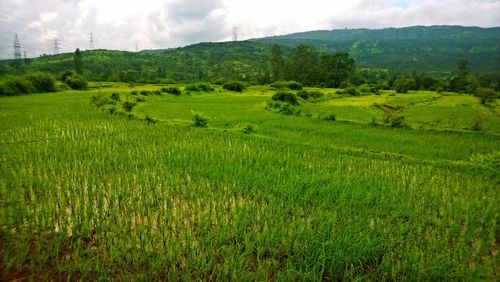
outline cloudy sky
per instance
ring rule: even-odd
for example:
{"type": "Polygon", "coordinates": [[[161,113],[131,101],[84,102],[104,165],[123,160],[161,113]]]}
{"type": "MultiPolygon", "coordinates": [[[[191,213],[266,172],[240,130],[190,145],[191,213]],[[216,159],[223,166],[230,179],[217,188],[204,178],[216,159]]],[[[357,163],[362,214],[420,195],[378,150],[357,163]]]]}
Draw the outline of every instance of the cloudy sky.
{"type": "Polygon", "coordinates": [[[0,0],[0,59],[13,58],[13,43],[16,32],[22,47],[29,57],[54,53],[56,38],[61,52],[73,51],[77,47],[84,49],[89,49],[89,34],[93,33],[94,47],[98,48],[128,50],[177,47],[199,42],[232,40],[233,27],[238,27],[238,39],[244,39],[318,29],[399,27],[415,25],[458,25],[487,27],[500,26],[500,0],[353,0],[349,1],[337,0],[144,0],[138,1],[118,0],[0,0]]]}

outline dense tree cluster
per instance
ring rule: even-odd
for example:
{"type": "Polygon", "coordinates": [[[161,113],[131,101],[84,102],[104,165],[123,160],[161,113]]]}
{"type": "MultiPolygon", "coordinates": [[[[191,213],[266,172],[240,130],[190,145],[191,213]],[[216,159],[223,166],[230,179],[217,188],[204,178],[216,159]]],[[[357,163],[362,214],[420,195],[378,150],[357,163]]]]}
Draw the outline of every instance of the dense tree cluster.
{"type": "Polygon", "coordinates": [[[342,82],[347,81],[351,74],[353,74],[355,69],[354,60],[349,57],[347,53],[338,52],[334,53],[326,52],[320,52],[312,46],[300,44],[294,48],[287,54],[282,51],[281,47],[277,45],[273,45],[271,49],[271,54],[269,60],[272,74],[271,81],[288,80],[293,80],[309,86],[314,86],[318,85],[328,87],[339,87],[342,82]]]}

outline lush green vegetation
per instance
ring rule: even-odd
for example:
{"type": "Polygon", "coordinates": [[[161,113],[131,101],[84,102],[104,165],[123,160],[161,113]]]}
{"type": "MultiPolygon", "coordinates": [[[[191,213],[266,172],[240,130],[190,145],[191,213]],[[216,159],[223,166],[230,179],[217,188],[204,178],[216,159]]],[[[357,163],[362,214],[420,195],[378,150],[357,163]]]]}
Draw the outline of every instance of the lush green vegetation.
{"type": "Polygon", "coordinates": [[[451,71],[455,68],[457,59],[464,59],[470,62],[472,71],[486,73],[497,73],[500,68],[500,55],[498,51],[498,43],[500,39],[500,27],[487,28],[452,26],[415,26],[403,28],[389,28],[377,30],[363,29],[346,29],[326,31],[314,31],[257,39],[257,42],[276,44],[292,47],[302,44],[310,44],[322,50],[338,52],[349,52],[350,56],[356,60],[361,67],[380,68],[409,72],[413,71],[426,72],[434,72],[451,71]]]}
{"type": "Polygon", "coordinates": [[[21,62],[11,61],[0,61],[0,75],[39,71],[51,73],[56,78],[68,70],[73,70],[93,81],[116,81],[140,83],[158,83],[207,81],[221,83],[235,80],[253,84],[265,84],[282,80],[294,80],[308,86],[346,87],[350,84],[358,85],[367,84],[383,89],[418,90],[438,90],[473,93],[478,86],[500,90],[500,60],[497,43],[500,39],[499,28],[477,28],[442,26],[373,30],[341,30],[309,32],[242,42],[202,43],[176,49],[130,52],[98,50],[42,57],[21,62]],[[358,70],[353,70],[353,58],[358,70]]]}
{"type": "Polygon", "coordinates": [[[0,63],[0,165],[0,250],[1,280],[282,280],[496,280],[498,275],[500,132],[498,53],[491,50],[498,40],[498,29],[474,29],[455,27],[416,27],[402,30],[313,32],[248,42],[204,43],[178,49],[132,52],[97,50],[0,63]],[[488,61],[479,66],[479,58],[488,61]]]}
{"type": "Polygon", "coordinates": [[[287,99],[272,99],[277,91],[269,86],[251,86],[240,93],[225,90],[222,86],[209,85],[214,91],[190,91],[191,85],[148,85],[131,87],[113,83],[92,83],[89,91],[68,91],[13,97],[0,97],[1,138],[0,195],[0,262],[5,280],[17,278],[39,280],[115,279],[122,280],[348,280],[361,279],[384,280],[496,280],[498,269],[500,130],[499,101],[495,97],[483,105],[480,98],[465,94],[411,90],[405,95],[382,89],[375,94],[357,89],[359,96],[341,93],[336,89],[307,88],[295,91],[288,89],[283,97],[295,97],[297,104],[291,105],[287,99]],[[286,116],[268,103],[288,108],[294,113],[286,116]],[[400,116],[405,126],[392,126],[393,121],[400,116]],[[481,125],[475,129],[476,117],[481,125]]]}

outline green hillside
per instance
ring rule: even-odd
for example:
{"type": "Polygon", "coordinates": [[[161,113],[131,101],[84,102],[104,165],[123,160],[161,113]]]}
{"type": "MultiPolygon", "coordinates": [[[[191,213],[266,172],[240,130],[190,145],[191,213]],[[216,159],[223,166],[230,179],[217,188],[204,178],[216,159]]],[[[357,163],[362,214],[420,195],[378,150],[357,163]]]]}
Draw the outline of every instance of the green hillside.
{"type": "MultiPolygon", "coordinates": [[[[238,42],[200,43],[180,48],[134,52],[99,50],[83,51],[85,74],[90,80],[113,81],[130,81],[139,80],[152,82],[185,81],[211,81],[236,79],[255,83],[266,79],[270,70],[268,61],[272,44],[282,45],[285,53],[289,53],[292,48],[300,44],[312,45],[320,51],[346,51],[355,60],[358,67],[379,68],[407,72],[418,71],[450,73],[455,70],[459,61],[465,58],[469,63],[469,69],[474,72],[489,73],[497,76],[500,69],[500,28],[484,28],[449,26],[433,26],[375,30],[363,29],[348,30],[314,31],[238,42]]],[[[29,59],[24,65],[24,71],[44,71],[59,75],[66,70],[73,68],[72,54],[65,54],[29,59]]],[[[14,73],[13,61],[1,61],[0,66],[0,75],[14,73]]]]}
{"type": "MultiPolygon", "coordinates": [[[[83,51],[84,75],[91,80],[118,81],[137,81],[139,77],[147,81],[158,81],[162,79],[181,81],[214,80],[222,78],[248,80],[253,79],[266,69],[269,46],[261,43],[251,42],[228,42],[226,43],[202,43],[181,48],[162,50],[150,50],[138,52],[115,51],[109,50],[95,50],[83,51]]],[[[39,58],[31,59],[24,65],[25,71],[44,71],[58,75],[66,70],[73,69],[73,53],[67,53],[53,56],[44,56],[39,58]]],[[[12,61],[4,61],[0,66],[0,75],[13,72],[12,61]]]]}
{"type": "Polygon", "coordinates": [[[497,72],[500,68],[500,27],[488,28],[453,26],[415,26],[403,28],[389,28],[376,30],[366,29],[353,29],[312,31],[279,36],[256,39],[254,41],[290,46],[295,46],[299,44],[311,44],[321,49],[331,51],[348,51],[360,66],[386,68],[407,71],[417,70],[426,71],[450,71],[454,70],[459,60],[464,59],[468,60],[472,70],[482,72],[497,72]]]}

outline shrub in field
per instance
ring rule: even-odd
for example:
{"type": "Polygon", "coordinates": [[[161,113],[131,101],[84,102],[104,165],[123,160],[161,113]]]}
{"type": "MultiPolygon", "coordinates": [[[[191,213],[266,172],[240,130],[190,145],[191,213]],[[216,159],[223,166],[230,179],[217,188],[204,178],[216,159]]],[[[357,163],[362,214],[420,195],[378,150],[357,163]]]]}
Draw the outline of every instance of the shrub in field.
{"type": "Polygon", "coordinates": [[[303,85],[301,83],[294,81],[276,81],[270,85],[271,88],[276,89],[283,89],[287,88],[293,90],[301,90],[303,89],[303,85]]]}
{"type": "Polygon", "coordinates": [[[197,86],[199,85],[193,84],[189,84],[191,85],[187,85],[185,88],[186,91],[200,91],[199,87],[197,86]]]}
{"type": "Polygon", "coordinates": [[[115,105],[116,103],[116,101],[111,99],[108,97],[104,95],[93,95],[91,99],[92,105],[93,103],[96,107],[100,108],[107,105],[115,105]]]}
{"type": "Polygon", "coordinates": [[[479,116],[475,116],[472,121],[471,124],[471,129],[475,131],[479,131],[483,129],[483,119],[479,116]]]}
{"type": "Polygon", "coordinates": [[[480,98],[481,104],[486,104],[491,101],[497,96],[495,90],[488,88],[480,87],[475,90],[474,95],[475,96],[479,98],[480,98]]]}
{"type": "Polygon", "coordinates": [[[278,111],[283,114],[288,115],[292,115],[297,113],[290,105],[289,103],[284,103],[279,109],[278,111]]]}
{"type": "Polygon", "coordinates": [[[67,78],[75,74],[74,72],[70,70],[67,70],[63,72],[60,78],[61,82],[65,82],[67,78]]]}
{"type": "Polygon", "coordinates": [[[336,115],[334,114],[328,114],[324,116],[322,116],[322,118],[323,120],[328,121],[336,121],[337,119],[336,120],[336,115]]]}
{"type": "Polygon", "coordinates": [[[54,78],[49,74],[48,74],[41,72],[37,72],[33,73],[30,73],[25,76],[28,81],[30,81],[36,90],[36,92],[54,92],[56,91],[56,87],[54,78]]]}
{"type": "Polygon", "coordinates": [[[392,128],[401,128],[405,126],[404,123],[404,116],[395,116],[391,121],[390,123],[392,128]]]}
{"type": "Polygon", "coordinates": [[[393,86],[397,93],[407,93],[407,91],[414,88],[415,86],[415,82],[413,79],[407,78],[399,78],[394,81],[393,86]]]}
{"type": "Polygon", "coordinates": [[[210,92],[214,91],[214,89],[210,84],[206,83],[200,83],[196,86],[198,86],[199,91],[210,92]]]}
{"type": "Polygon", "coordinates": [[[359,96],[360,94],[358,90],[357,91],[356,87],[350,86],[346,88],[340,93],[349,95],[354,96],[359,96]]]}
{"type": "Polygon", "coordinates": [[[297,94],[296,95],[301,98],[305,100],[307,100],[309,97],[309,92],[305,90],[304,90],[297,92],[297,94]]]}
{"type": "Polygon", "coordinates": [[[74,74],[70,76],[66,78],[67,79],[63,82],[67,85],[72,89],[79,90],[86,90],[87,88],[87,79],[83,76],[76,74],[74,74]]]}
{"type": "Polygon", "coordinates": [[[301,90],[303,89],[303,85],[301,83],[294,81],[289,81],[287,87],[292,90],[301,90]]]}
{"type": "Polygon", "coordinates": [[[298,102],[296,94],[287,92],[277,92],[270,98],[275,101],[279,101],[288,103],[292,105],[298,105],[298,102]]]}
{"type": "Polygon", "coordinates": [[[154,93],[150,92],[152,91],[145,90],[143,90],[139,92],[140,94],[144,96],[148,96],[154,93]]]}
{"type": "Polygon", "coordinates": [[[215,90],[210,84],[206,83],[199,83],[195,84],[191,84],[186,86],[185,89],[187,91],[196,91],[211,92],[215,90]]]}
{"type": "Polygon", "coordinates": [[[136,103],[135,103],[131,101],[126,101],[122,104],[123,106],[123,107],[127,112],[131,112],[134,107],[135,107],[136,103]]]}
{"type": "Polygon", "coordinates": [[[110,97],[112,100],[116,101],[120,101],[120,97],[118,93],[112,93],[110,97]]]}
{"type": "Polygon", "coordinates": [[[297,96],[298,96],[305,100],[316,100],[321,98],[325,96],[324,95],[322,92],[318,91],[310,91],[302,90],[297,92],[297,96]]]}
{"type": "Polygon", "coordinates": [[[193,112],[193,125],[196,127],[206,127],[208,121],[206,117],[204,117],[201,113],[195,112],[193,112]]]}
{"type": "Polygon", "coordinates": [[[246,134],[249,134],[255,131],[253,125],[249,123],[241,123],[236,126],[236,128],[237,130],[242,132],[246,134]]]}
{"type": "Polygon", "coordinates": [[[144,102],[147,100],[143,97],[137,97],[136,99],[136,103],[139,103],[144,102]]]}
{"type": "Polygon", "coordinates": [[[33,86],[31,82],[22,77],[16,76],[10,76],[0,82],[0,95],[5,96],[14,96],[19,95],[28,94],[35,91],[36,90],[34,86],[33,86]]]}
{"type": "Polygon", "coordinates": [[[176,95],[181,95],[182,92],[181,91],[178,87],[169,87],[167,88],[163,87],[165,88],[161,88],[161,90],[164,94],[165,93],[176,95]]]}
{"type": "Polygon", "coordinates": [[[158,121],[152,117],[148,116],[147,117],[146,115],[144,120],[149,124],[154,124],[158,121]]]}
{"type": "Polygon", "coordinates": [[[273,83],[270,86],[271,88],[276,89],[283,89],[288,88],[288,82],[286,81],[277,81],[273,83]]]}
{"type": "Polygon", "coordinates": [[[239,81],[231,81],[223,84],[223,88],[227,90],[237,92],[241,92],[246,88],[244,83],[239,81]]]}

